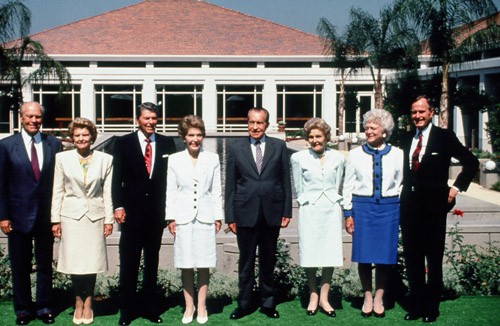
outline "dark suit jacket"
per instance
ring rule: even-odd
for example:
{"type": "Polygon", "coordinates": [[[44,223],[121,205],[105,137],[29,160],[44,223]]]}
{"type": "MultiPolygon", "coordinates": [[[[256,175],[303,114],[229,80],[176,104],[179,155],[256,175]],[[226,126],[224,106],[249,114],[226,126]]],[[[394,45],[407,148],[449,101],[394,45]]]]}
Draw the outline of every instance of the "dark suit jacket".
{"type": "Polygon", "coordinates": [[[37,226],[47,226],[50,230],[50,215],[55,158],[55,154],[61,150],[61,142],[57,138],[42,134],[43,164],[39,181],[35,181],[33,170],[22,138],[21,133],[17,133],[0,141],[0,220],[11,220],[12,228],[17,231],[24,233],[29,233],[33,228],[36,220],[37,226]]]}
{"type": "Polygon", "coordinates": [[[173,139],[159,134],[155,134],[156,140],[156,145],[152,178],[149,178],[144,162],[144,158],[136,131],[121,137],[117,139],[114,149],[112,192],[113,202],[114,209],[121,207],[125,208],[127,225],[143,225],[147,223],[153,223],[156,225],[163,224],[165,219],[166,179],[167,173],[168,155],[174,153],[176,150],[173,139]]]}
{"type": "Polygon", "coordinates": [[[282,140],[266,137],[266,142],[261,175],[258,174],[256,165],[252,153],[249,138],[245,137],[231,144],[227,157],[225,195],[225,213],[226,223],[236,222],[238,227],[254,227],[257,223],[260,211],[263,212],[267,225],[272,226],[281,226],[281,217],[292,217],[292,201],[291,192],[290,169],[286,145],[282,140]]]}
{"type": "Polygon", "coordinates": [[[402,143],[402,148],[404,151],[404,171],[403,188],[401,197],[402,205],[412,198],[412,193],[416,192],[422,195],[426,194],[429,200],[422,204],[439,210],[444,209],[447,211],[454,206],[447,203],[449,191],[449,187],[447,183],[449,176],[449,169],[452,156],[461,162],[463,167],[461,172],[455,180],[454,185],[462,191],[466,190],[473,179],[478,169],[479,163],[477,159],[468,149],[463,146],[452,131],[440,128],[433,125],[430,131],[426,150],[419,167],[417,173],[413,174],[410,169],[409,160],[409,153],[414,132],[407,134],[402,143]]]}

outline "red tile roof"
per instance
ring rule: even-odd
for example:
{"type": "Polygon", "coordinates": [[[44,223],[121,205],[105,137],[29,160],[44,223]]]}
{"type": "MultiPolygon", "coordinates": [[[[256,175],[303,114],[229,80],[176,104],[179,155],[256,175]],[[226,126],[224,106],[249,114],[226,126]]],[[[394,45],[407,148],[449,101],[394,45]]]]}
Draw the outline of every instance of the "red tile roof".
{"type": "Polygon", "coordinates": [[[318,36],[201,1],[193,0],[146,0],[140,3],[71,23],[32,35],[33,39],[41,42],[48,54],[53,55],[184,55],[209,55],[222,56],[226,55],[263,56],[294,56],[323,55],[323,45],[318,36]]]}

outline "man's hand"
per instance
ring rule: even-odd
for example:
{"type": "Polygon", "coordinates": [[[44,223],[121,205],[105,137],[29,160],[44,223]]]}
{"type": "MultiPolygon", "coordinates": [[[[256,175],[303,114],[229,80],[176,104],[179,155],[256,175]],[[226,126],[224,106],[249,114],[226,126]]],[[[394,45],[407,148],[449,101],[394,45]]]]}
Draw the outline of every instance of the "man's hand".
{"type": "Polygon", "coordinates": [[[345,219],[345,228],[347,232],[351,235],[353,234],[354,230],[354,220],[351,215],[345,219]]]}
{"type": "Polygon", "coordinates": [[[3,220],[1,221],[0,222],[0,228],[3,233],[7,235],[8,234],[12,231],[11,221],[9,220],[3,220]]]}
{"type": "Polygon", "coordinates": [[[291,219],[288,217],[282,217],[281,226],[281,228],[286,228],[289,224],[291,219]]]}
{"type": "Polygon", "coordinates": [[[451,204],[454,198],[457,196],[458,192],[455,188],[451,187],[450,187],[448,199],[448,203],[451,204]]]}
{"type": "Polygon", "coordinates": [[[123,208],[119,208],[114,211],[114,215],[115,221],[119,224],[121,224],[125,222],[125,220],[126,214],[124,209],[123,208]]]}
{"type": "Polygon", "coordinates": [[[113,224],[105,224],[104,227],[104,236],[106,237],[110,235],[112,233],[113,229],[113,224]]]}
{"type": "Polygon", "coordinates": [[[229,223],[228,226],[229,230],[235,234],[237,233],[236,223],[232,222],[234,223],[229,223]]]}
{"type": "Polygon", "coordinates": [[[175,220],[173,220],[168,223],[167,227],[170,233],[175,237],[176,229],[176,224],[175,220]]]}
{"type": "Polygon", "coordinates": [[[55,237],[60,238],[62,233],[61,231],[61,227],[60,223],[56,223],[58,224],[53,224],[52,227],[52,232],[54,236],[55,237]]]}

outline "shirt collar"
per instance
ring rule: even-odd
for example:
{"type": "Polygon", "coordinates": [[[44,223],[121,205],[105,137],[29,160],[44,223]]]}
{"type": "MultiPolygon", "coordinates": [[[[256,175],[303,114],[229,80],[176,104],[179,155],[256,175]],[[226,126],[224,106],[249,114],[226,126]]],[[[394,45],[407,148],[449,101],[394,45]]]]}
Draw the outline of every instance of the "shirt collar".
{"type": "Polygon", "coordinates": [[[30,143],[33,137],[35,141],[35,143],[39,143],[42,141],[41,134],[42,133],[38,132],[33,136],[30,136],[22,127],[21,131],[21,135],[24,143],[30,143]]]}
{"type": "MultiPolygon", "coordinates": [[[[137,133],[138,135],[139,140],[142,144],[145,141],[146,137],[143,132],[139,130],[137,133]]],[[[153,133],[149,138],[151,142],[155,142],[155,133],[153,133]]]]}
{"type": "Polygon", "coordinates": [[[419,134],[421,133],[424,138],[427,138],[429,135],[431,128],[433,124],[431,123],[429,123],[424,129],[420,131],[418,128],[417,131],[416,129],[414,138],[418,138],[419,134]]]}
{"type": "MultiPolygon", "coordinates": [[[[260,140],[259,138],[259,142],[262,144],[266,142],[266,135],[264,135],[260,140]]],[[[250,141],[251,146],[252,145],[256,145],[255,144],[257,140],[256,140],[253,138],[249,137],[250,141]]]]}

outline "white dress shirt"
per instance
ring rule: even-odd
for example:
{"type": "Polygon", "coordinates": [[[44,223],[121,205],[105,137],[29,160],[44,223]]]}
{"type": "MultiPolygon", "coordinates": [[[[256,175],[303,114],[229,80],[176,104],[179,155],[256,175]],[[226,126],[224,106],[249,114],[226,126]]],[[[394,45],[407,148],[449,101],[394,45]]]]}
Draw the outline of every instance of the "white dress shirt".
{"type": "MultiPolygon", "coordinates": [[[[155,146],[156,148],[155,141],[155,135],[154,133],[148,138],[152,141],[150,143],[151,145],[152,153],[151,171],[150,178],[152,177],[154,169],[155,159],[155,146]]],[[[143,132],[139,131],[137,133],[143,156],[144,156],[146,148],[147,142],[145,141],[146,137],[143,132]]]]}
{"type": "Polygon", "coordinates": [[[42,171],[43,163],[43,155],[42,138],[40,132],[39,132],[32,137],[23,129],[21,131],[22,138],[28,155],[28,157],[31,162],[31,148],[32,138],[34,139],[35,143],[35,147],[37,154],[39,166],[40,171],[42,171]]]}

